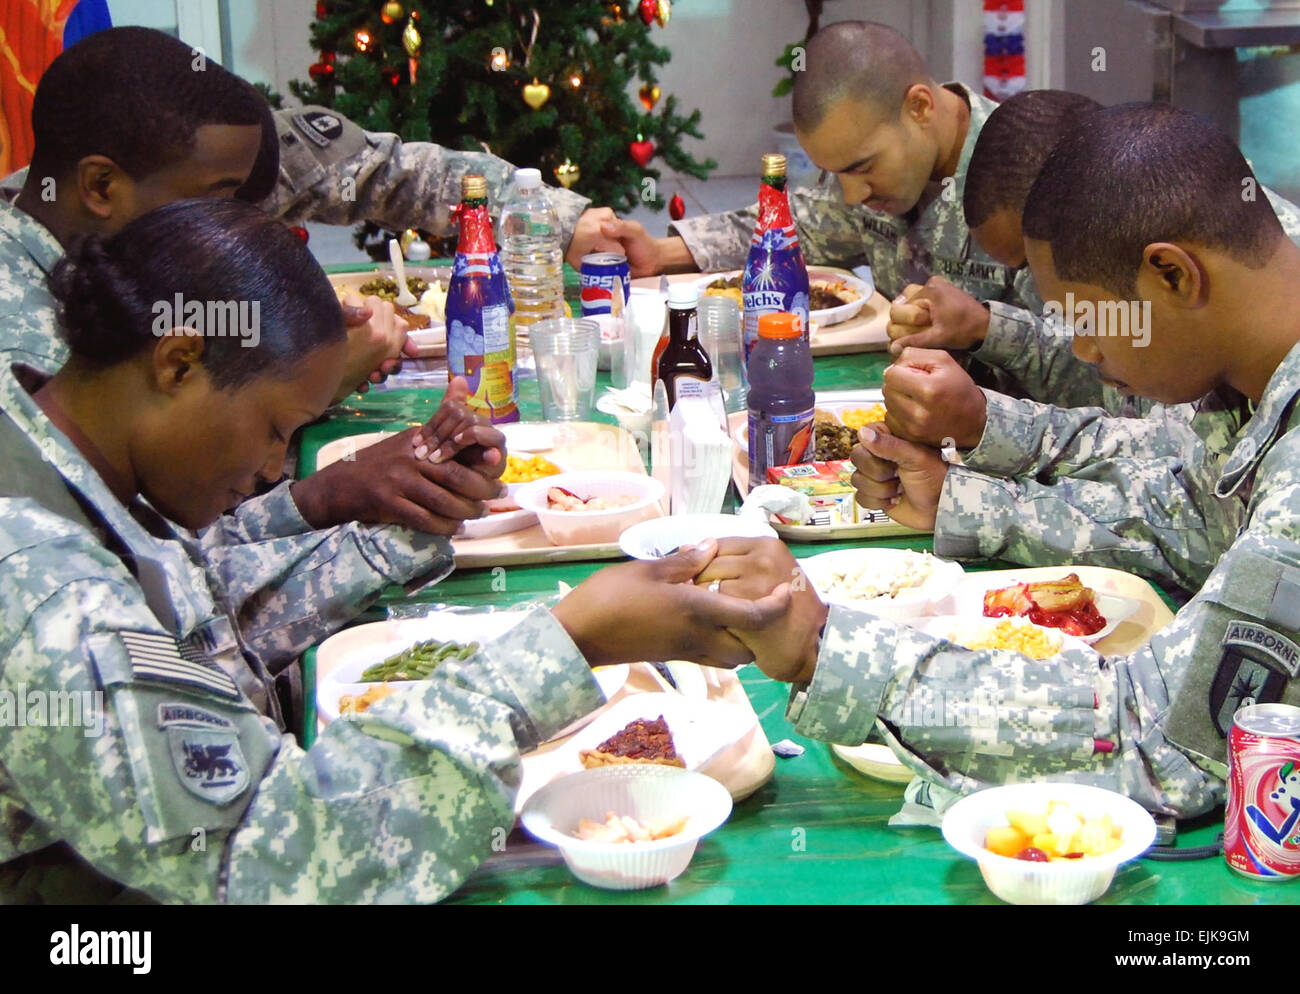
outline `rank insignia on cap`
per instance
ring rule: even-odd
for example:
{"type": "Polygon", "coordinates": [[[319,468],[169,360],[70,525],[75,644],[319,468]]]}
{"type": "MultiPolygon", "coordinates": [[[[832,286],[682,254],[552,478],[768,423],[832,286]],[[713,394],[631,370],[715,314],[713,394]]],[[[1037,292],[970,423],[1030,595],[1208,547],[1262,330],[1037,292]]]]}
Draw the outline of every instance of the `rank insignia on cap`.
{"type": "Polygon", "coordinates": [[[1242,707],[1262,703],[1271,703],[1279,701],[1290,680],[1300,672],[1300,648],[1288,638],[1263,626],[1246,621],[1234,620],[1228,625],[1222,641],[1223,653],[1210,688],[1209,710],[1219,734],[1226,737],[1231,729],[1235,713],[1242,707]]]}
{"type": "Polygon", "coordinates": [[[225,673],[205,663],[206,655],[194,644],[166,635],[141,632],[124,631],[119,633],[131,661],[133,676],[138,680],[193,687],[232,699],[239,699],[241,695],[233,679],[225,673]]]}
{"type": "Polygon", "coordinates": [[[292,116],[293,123],[308,139],[319,147],[324,148],[343,133],[342,120],[336,115],[321,111],[314,111],[306,114],[298,113],[292,116]]]}

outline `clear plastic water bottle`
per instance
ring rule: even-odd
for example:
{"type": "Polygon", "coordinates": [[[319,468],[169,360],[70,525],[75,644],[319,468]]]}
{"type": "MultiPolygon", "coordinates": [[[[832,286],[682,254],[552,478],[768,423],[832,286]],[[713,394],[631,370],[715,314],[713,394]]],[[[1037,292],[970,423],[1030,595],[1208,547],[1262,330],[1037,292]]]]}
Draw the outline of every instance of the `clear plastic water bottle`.
{"type": "Polygon", "coordinates": [[[512,323],[516,331],[541,320],[564,317],[562,250],[559,222],[537,169],[525,168],[516,171],[510,198],[501,211],[497,237],[500,259],[506,274],[515,307],[512,323]]]}

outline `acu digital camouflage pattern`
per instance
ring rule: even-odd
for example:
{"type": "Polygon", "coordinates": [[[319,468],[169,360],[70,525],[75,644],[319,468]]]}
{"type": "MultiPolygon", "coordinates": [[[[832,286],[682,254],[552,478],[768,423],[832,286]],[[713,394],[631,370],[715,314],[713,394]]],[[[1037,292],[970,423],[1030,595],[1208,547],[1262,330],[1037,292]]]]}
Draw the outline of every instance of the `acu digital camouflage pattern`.
{"type": "MultiPolygon", "coordinates": [[[[1015,270],[997,263],[974,243],[963,217],[962,198],[969,161],[982,126],[997,104],[957,82],[945,86],[963,98],[970,107],[970,124],[954,177],[929,187],[916,207],[904,217],[895,217],[859,204],[845,204],[837,182],[789,190],[789,201],[806,263],[854,267],[865,262],[871,266],[876,287],[891,300],[909,284],[926,282],[933,275],[942,276],[980,300],[1001,300],[1026,307],[1016,293],[1015,270]]],[[[743,268],[758,215],[756,204],[746,209],[672,222],[668,230],[682,237],[701,272],[743,268]]]]}
{"type": "Polygon", "coordinates": [[[1300,436],[1300,349],[1297,345],[1277,369],[1254,415],[1238,434],[1215,487],[1225,500],[1239,494],[1249,501],[1243,531],[1214,568],[1201,591],[1146,645],[1129,656],[1105,659],[1073,649],[1049,660],[1032,662],[1008,652],[962,650],[907,627],[837,607],[831,608],[814,679],[807,689],[794,691],[789,716],[801,733],[834,742],[860,743],[876,728],[910,769],[937,787],[938,802],[983,786],[1043,778],[1088,783],[1123,792],[1152,810],[1184,817],[1200,815],[1223,801],[1227,736],[1232,714],[1246,699],[1300,704],[1300,648],[1300,436]],[[1112,752],[1098,750],[1097,741],[1112,743],[1112,752]]]}
{"type": "MultiPolygon", "coordinates": [[[[105,691],[102,736],[80,727],[0,726],[0,899],[34,901],[144,897],[173,902],[435,902],[455,888],[512,826],[514,796],[520,781],[519,755],[598,705],[603,699],[582,658],[555,619],[538,610],[469,661],[444,664],[431,681],[399,691],[353,721],[336,722],[305,753],[242,688],[265,691],[269,676],[246,642],[212,570],[147,507],[122,507],[72,445],[50,425],[8,371],[0,371],[6,464],[25,463],[30,472],[0,502],[0,689],[17,696],[25,691],[105,691]],[[137,642],[150,638],[175,641],[193,655],[160,673],[141,661],[137,642]],[[129,555],[134,574],[105,542],[129,555]],[[196,671],[208,677],[201,687],[185,677],[196,671]],[[223,672],[239,689],[223,693],[223,672]]],[[[340,585],[333,603],[306,595],[317,562],[288,562],[278,556],[283,632],[292,641],[362,607],[370,591],[340,585]]],[[[360,551],[380,561],[399,559],[396,547],[354,536],[360,551]]]]}
{"type": "MultiPolygon", "coordinates": [[[[295,224],[308,220],[334,224],[348,224],[369,220],[396,231],[415,226],[442,236],[451,232],[451,209],[460,203],[461,177],[467,173],[483,174],[488,181],[489,203],[495,216],[502,206],[515,170],[514,165],[485,152],[454,151],[428,142],[403,142],[396,134],[367,132],[330,108],[311,106],[276,111],[274,116],[280,141],[280,174],[275,190],[260,206],[269,213],[295,224]]],[[[562,229],[561,246],[568,246],[580,215],[590,206],[590,201],[564,188],[547,188],[562,229]]]]}

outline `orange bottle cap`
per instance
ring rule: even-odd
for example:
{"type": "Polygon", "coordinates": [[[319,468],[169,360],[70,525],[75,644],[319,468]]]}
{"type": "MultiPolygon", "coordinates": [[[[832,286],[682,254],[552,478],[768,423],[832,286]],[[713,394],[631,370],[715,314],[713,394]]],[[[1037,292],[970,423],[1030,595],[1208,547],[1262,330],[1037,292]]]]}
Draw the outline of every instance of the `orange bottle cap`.
{"type": "Polygon", "coordinates": [[[800,316],[792,313],[783,312],[760,315],[758,325],[758,333],[760,338],[779,339],[792,339],[802,337],[803,333],[803,322],[800,316]]]}

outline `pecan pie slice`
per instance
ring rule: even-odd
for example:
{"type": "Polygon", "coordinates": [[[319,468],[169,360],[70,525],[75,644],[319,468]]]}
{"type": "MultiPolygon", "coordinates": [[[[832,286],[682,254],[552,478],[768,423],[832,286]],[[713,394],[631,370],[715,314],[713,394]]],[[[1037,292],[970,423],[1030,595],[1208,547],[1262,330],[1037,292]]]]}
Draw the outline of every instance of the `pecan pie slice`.
{"type": "Polygon", "coordinates": [[[685,763],[677,754],[669,728],[662,715],[654,720],[638,719],[633,721],[593,750],[580,750],[580,759],[585,769],[610,765],[631,764],[653,764],[685,768],[685,763]]]}

